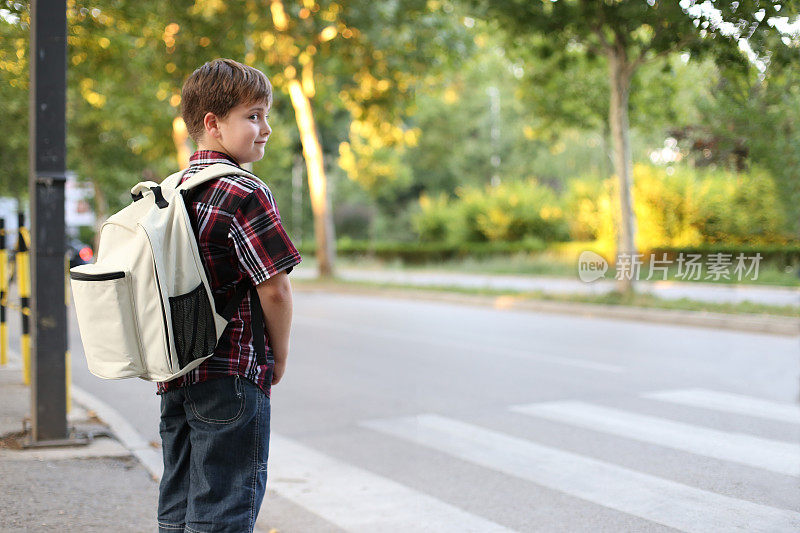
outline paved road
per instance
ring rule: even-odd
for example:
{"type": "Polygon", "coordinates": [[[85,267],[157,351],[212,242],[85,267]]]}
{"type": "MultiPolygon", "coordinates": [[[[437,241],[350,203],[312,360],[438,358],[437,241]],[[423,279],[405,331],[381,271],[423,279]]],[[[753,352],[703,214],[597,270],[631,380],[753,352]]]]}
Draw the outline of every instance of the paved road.
{"type": "MultiPolygon", "coordinates": [[[[583,294],[596,295],[608,293],[616,288],[615,282],[610,280],[600,280],[590,283],[585,283],[577,279],[536,276],[469,274],[454,272],[352,269],[339,269],[337,273],[344,280],[400,284],[421,287],[441,287],[482,288],[518,291],[538,291],[554,294],[583,294]]],[[[783,306],[787,305],[800,306],[800,289],[779,287],[734,285],[666,281],[638,282],[637,290],[651,293],[661,298],[670,299],[687,298],[700,301],[726,303],[749,302],[783,306]]],[[[297,268],[296,277],[311,279],[317,276],[313,266],[297,268]]]]}
{"type": "MultiPolygon", "coordinates": [[[[487,308],[374,297],[297,292],[291,361],[285,380],[273,390],[268,494],[258,524],[287,532],[512,531],[800,531],[800,410],[796,404],[800,371],[797,338],[497,310],[487,308]]],[[[73,322],[71,333],[74,382],[119,410],[147,439],[157,441],[158,403],[153,384],[131,380],[105,382],[87,373],[73,322]]]]}

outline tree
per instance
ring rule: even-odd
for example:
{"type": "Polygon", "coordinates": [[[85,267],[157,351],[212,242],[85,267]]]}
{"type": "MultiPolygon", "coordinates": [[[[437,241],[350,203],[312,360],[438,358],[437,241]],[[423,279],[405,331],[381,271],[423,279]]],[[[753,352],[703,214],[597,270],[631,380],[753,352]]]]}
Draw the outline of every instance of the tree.
{"type": "MultiPolygon", "coordinates": [[[[249,0],[241,2],[223,2],[215,0],[177,0],[173,2],[99,2],[95,0],[73,0],[68,3],[69,92],[68,105],[70,167],[95,185],[98,210],[115,209],[125,200],[125,190],[141,178],[153,179],[174,169],[177,151],[185,158],[185,141],[178,116],[181,83],[199,64],[215,57],[231,57],[266,71],[277,91],[284,91],[292,102],[299,132],[295,142],[302,145],[307,162],[322,274],[331,273],[330,254],[325,252],[333,232],[326,222],[327,200],[324,161],[337,153],[340,140],[348,140],[348,115],[382,132],[385,124],[403,129],[398,110],[411,102],[416,74],[433,70],[456,44],[442,28],[448,1],[402,0],[375,5],[365,0],[342,3],[310,0],[288,3],[278,0],[249,0]]],[[[13,47],[8,54],[24,59],[26,46],[24,20],[27,8],[26,3],[3,0],[4,10],[20,18],[3,29],[21,37],[3,42],[13,47]]],[[[13,83],[23,83],[27,75],[25,61],[9,66],[13,83]]],[[[24,89],[13,92],[23,109],[27,106],[24,89]]],[[[289,170],[291,157],[276,157],[289,170]]],[[[293,142],[283,137],[280,144],[291,150],[293,142]]],[[[4,140],[3,151],[13,146],[4,140]]]]}
{"type": "MultiPolygon", "coordinates": [[[[629,100],[633,75],[642,65],[680,50],[687,50],[694,56],[712,53],[720,60],[739,65],[743,70],[751,67],[738,45],[739,37],[747,37],[756,55],[766,56],[769,37],[774,31],[767,21],[779,15],[796,14],[796,8],[783,6],[777,1],[744,0],[737,2],[699,2],[695,0],[670,1],[656,0],[619,0],[615,1],[573,0],[534,1],[522,0],[472,0],[468,2],[480,16],[498,21],[507,33],[511,47],[526,47],[539,44],[545,55],[561,50],[579,51],[590,56],[603,56],[607,60],[609,97],[608,123],[614,150],[614,169],[619,181],[620,225],[618,237],[618,255],[636,253],[635,240],[636,228],[632,205],[632,162],[630,142],[629,100]],[[717,9],[708,10],[710,4],[717,9]]],[[[633,279],[623,279],[619,287],[626,292],[633,291],[633,279]]]]}
{"type": "Polygon", "coordinates": [[[711,78],[715,97],[704,102],[700,108],[701,116],[694,127],[682,129],[673,133],[682,143],[697,166],[717,166],[737,172],[746,172],[756,167],[766,169],[774,178],[780,193],[780,205],[787,214],[794,234],[800,232],[800,123],[800,77],[794,64],[777,64],[773,62],[765,73],[753,72],[744,75],[723,69],[711,78]]]}
{"type": "Polygon", "coordinates": [[[27,46],[29,26],[29,18],[18,19],[25,14],[0,16],[0,111],[3,117],[3,123],[7,125],[0,146],[0,194],[16,196],[19,200],[27,189],[28,175],[28,124],[29,102],[27,93],[29,88],[27,46]]]}

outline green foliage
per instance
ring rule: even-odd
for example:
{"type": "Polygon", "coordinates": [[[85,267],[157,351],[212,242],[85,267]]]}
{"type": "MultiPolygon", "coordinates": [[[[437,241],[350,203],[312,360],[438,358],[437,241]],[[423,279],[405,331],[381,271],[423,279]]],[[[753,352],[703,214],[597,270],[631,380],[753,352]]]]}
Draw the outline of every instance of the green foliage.
{"type": "Polygon", "coordinates": [[[714,97],[701,100],[699,126],[686,134],[686,146],[698,145],[704,147],[703,151],[689,151],[689,156],[698,163],[739,171],[754,166],[767,170],[774,179],[779,192],[778,200],[786,211],[795,235],[800,233],[800,76],[795,66],[774,65],[763,75],[737,76],[723,68],[713,79],[714,97]]]}
{"type": "Polygon", "coordinates": [[[578,241],[595,241],[602,235],[615,235],[612,203],[616,198],[614,194],[614,182],[608,179],[604,180],[593,176],[588,176],[570,180],[563,196],[563,201],[571,239],[578,241]]]}
{"type": "MultiPolygon", "coordinates": [[[[682,247],[716,243],[738,244],[755,243],[786,243],[790,237],[779,193],[771,176],[766,171],[758,169],[743,175],[721,170],[697,170],[683,165],[671,167],[670,173],[665,168],[639,164],[634,167],[633,199],[638,223],[637,232],[637,248],[647,250],[667,246],[682,247]]],[[[572,239],[578,240],[597,239],[599,251],[611,254],[615,241],[616,194],[616,181],[610,180],[575,180],[571,182],[564,199],[572,239]]]]}
{"type": "MultiPolygon", "coordinates": [[[[19,197],[27,196],[28,166],[28,81],[29,77],[27,41],[29,29],[27,20],[16,23],[9,22],[5,17],[0,16],[0,113],[5,126],[0,146],[0,194],[19,197]]],[[[22,6],[14,4],[7,7],[22,11],[22,6]]]]}
{"type": "Polygon", "coordinates": [[[525,182],[505,183],[495,187],[463,187],[458,190],[456,198],[449,199],[443,195],[433,198],[423,195],[420,199],[420,209],[413,220],[420,239],[427,242],[469,243],[474,242],[523,242],[530,239],[548,242],[567,239],[567,225],[554,193],[551,189],[530,180],[525,182]]]}
{"type": "MultiPolygon", "coordinates": [[[[286,91],[290,70],[317,91],[312,103],[326,156],[337,154],[340,142],[348,140],[351,115],[379,130],[385,124],[396,126],[401,112],[410,104],[418,78],[436,74],[468,52],[471,45],[448,0],[435,5],[419,0],[403,0],[375,6],[373,2],[355,1],[342,4],[328,0],[315,3],[311,11],[301,3],[284,2],[288,23],[282,30],[274,26],[269,3],[198,0],[115,2],[76,0],[68,4],[68,166],[97,186],[99,210],[113,210],[127,201],[125,191],[139,179],[159,179],[177,169],[171,123],[179,113],[181,83],[200,64],[216,57],[230,57],[264,70],[276,88],[273,117],[272,160],[255,166],[276,179],[291,175],[292,155],[300,152],[293,113],[286,91]],[[319,37],[324,28],[337,29],[333,39],[319,37]]],[[[15,128],[0,143],[4,171],[0,175],[0,188],[24,191],[27,161],[27,10],[25,3],[3,0],[3,10],[15,14],[0,18],[0,106],[15,128]],[[22,176],[22,181],[11,183],[12,176],[22,176]]],[[[396,152],[385,157],[397,159],[396,152]]]]}
{"type": "Polygon", "coordinates": [[[698,193],[698,211],[697,229],[704,237],[704,241],[710,243],[775,243],[786,242],[788,235],[788,230],[780,196],[774,181],[765,170],[755,169],[745,174],[734,174],[723,172],[715,172],[702,181],[698,193]]]}
{"type": "Polygon", "coordinates": [[[80,241],[93,247],[95,243],[96,233],[95,228],[91,226],[79,226],[78,231],[77,237],[80,241]]]}
{"type": "Polygon", "coordinates": [[[548,150],[546,141],[534,139],[530,124],[530,111],[519,97],[523,87],[517,76],[520,67],[514,64],[505,56],[499,40],[484,27],[476,27],[470,33],[478,43],[472,56],[465,59],[463,65],[449,75],[427,80],[424,86],[419,87],[413,114],[408,117],[408,124],[419,131],[417,144],[407,149],[404,159],[416,178],[418,188],[429,194],[441,192],[452,194],[459,185],[479,186],[489,183],[495,174],[503,181],[523,179],[534,175],[534,165],[539,154],[548,150]],[[492,163],[493,156],[499,157],[499,165],[495,168],[492,163]],[[491,136],[494,127],[496,136],[491,136]]]}
{"type": "Polygon", "coordinates": [[[413,218],[415,229],[422,241],[427,242],[443,242],[454,239],[451,237],[461,231],[452,228],[456,223],[456,211],[447,195],[440,194],[432,198],[424,194],[420,199],[420,204],[421,210],[418,215],[413,218]]]}
{"type": "MultiPolygon", "coordinates": [[[[646,2],[642,0],[620,0],[612,2],[561,0],[521,2],[513,0],[463,0],[469,11],[506,35],[507,49],[513,60],[521,62],[529,88],[523,97],[534,112],[538,129],[549,132],[555,127],[599,128],[607,124],[610,94],[608,78],[609,60],[614,55],[624,66],[629,77],[649,62],[662,72],[652,84],[653,74],[634,79],[631,91],[632,110],[638,110],[643,124],[650,115],[667,114],[674,110],[661,99],[656,107],[650,108],[647,96],[640,98],[639,91],[643,90],[658,98],[669,95],[683,78],[672,73],[677,69],[660,58],[677,51],[689,51],[694,59],[709,55],[745,71],[749,64],[737,47],[736,39],[728,37],[721,25],[707,19],[705,14],[695,6],[696,2],[646,2]]],[[[731,27],[748,28],[752,33],[755,47],[761,50],[762,36],[773,33],[765,22],[770,16],[787,14],[787,10],[776,6],[779,2],[759,2],[755,0],[715,6],[722,9],[723,20],[731,22],[731,27]]],[[[773,41],[769,50],[783,46],[773,41]]],[[[637,112],[631,116],[635,125],[637,112]]]]}
{"type": "MultiPolygon", "coordinates": [[[[539,240],[533,239],[517,242],[446,243],[442,242],[421,242],[369,241],[341,239],[337,243],[337,254],[352,256],[366,256],[386,261],[399,260],[409,264],[433,263],[449,260],[459,260],[500,256],[507,256],[515,254],[532,254],[541,252],[546,249],[546,244],[539,240]]],[[[312,256],[315,250],[315,245],[309,244],[300,248],[301,254],[312,256]]]]}

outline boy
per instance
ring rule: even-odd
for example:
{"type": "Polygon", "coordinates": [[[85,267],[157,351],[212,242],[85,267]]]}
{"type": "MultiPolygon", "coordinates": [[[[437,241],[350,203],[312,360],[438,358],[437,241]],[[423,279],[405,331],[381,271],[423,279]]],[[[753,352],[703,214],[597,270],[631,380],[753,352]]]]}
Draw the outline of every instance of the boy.
{"type": "MultiPolygon", "coordinates": [[[[159,492],[158,519],[159,531],[252,532],[266,488],[270,416],[270,386],[280,382],[286,367],[292,311],[291,287],[287,275],[301,258],[281,225],[279,213],[269,189],[260,180],[234,175],[214,179],[192,191],[185,200],[217,309],[221,311],[243,283],[255,288],[260,305],[249,290],[217,344],[213,356],[187,375],[169,382],[157,383],[161,402],[160,432],[162,441],[164,469],[159,492]]],[[[234,167],[262,159],[270,130],[267,120],[272,101],[272,87],[263,72],[229,59],[216,59],[205,64],[189,76],[182,89],[182,115],[190,135],[198,146],[181,181],[213,163],[226,163],[234,167]]]]}

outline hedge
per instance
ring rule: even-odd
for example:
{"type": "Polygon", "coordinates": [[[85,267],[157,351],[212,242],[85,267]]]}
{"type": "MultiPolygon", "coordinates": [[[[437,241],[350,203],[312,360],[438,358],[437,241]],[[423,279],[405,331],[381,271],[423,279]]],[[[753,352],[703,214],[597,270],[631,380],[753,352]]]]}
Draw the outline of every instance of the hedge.
{"type": "MultiPolygon", "coordinates": [[[[454,243],[416,242],[377,242],[342,240],[337,245],[337,254],[344,256],[356,256],[363,255],[384,260],[391,260],[398,259],[408,263],[422,263],[453,259],[461,259],[469,257],[488,257],[500,255],[509,255],[521,253],[539,253],[547,249],[547,245],[541,241],[528,239],[524,241],[510,242],[454,243]]],[[[315,245],[305,245],[300,248],[301,254],[308,255],[313,255],[315,251],[315,245]]]]}
{"type": "MultiPolygon", "coordinates": [[[[454,244],[450,243],[373,242],[344,239],[337,244],[337,254],[341,256],[366,256],[384,260],[401,260],[408,264],[432,262],[453,259],[499,257],[523,253],[536,254],[548,251],[564,251],[565,247],[570,248],[566,255],[577,254],[573,249],[595,249],[592,242],[574,243],[577,247],[569,243],[547,244],[541,241],[531,240],[507,243],[497,242],[454,244]]],[[[731,254],[734,259],[740,253],[750,257],[760,252],[763,262],[772,262],[785,266],[800,264],[800,244],[795,243],[786,245],[745,245],[711,244],[675,247],[656,247],[646,250],[640,250],[647,260],[652,253],[659,259],[666,253],[669,260],[674,260],[680,254],[700,254],[705,255],[719,253],[731,254]]],[[[310,244],[300,247],[301,254],[312,257],[315,252],[315,246],[310,244]]]]}

